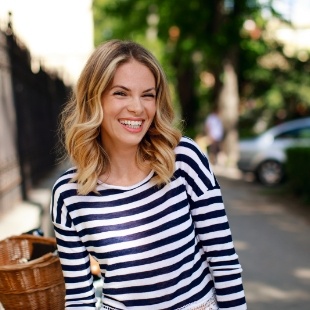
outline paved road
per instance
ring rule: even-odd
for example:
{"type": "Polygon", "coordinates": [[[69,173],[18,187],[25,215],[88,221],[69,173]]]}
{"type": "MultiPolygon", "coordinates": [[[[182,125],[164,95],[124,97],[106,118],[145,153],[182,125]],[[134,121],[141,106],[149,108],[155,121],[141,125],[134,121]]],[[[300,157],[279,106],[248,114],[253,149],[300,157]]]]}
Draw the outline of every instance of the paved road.
{"type": "Polygon", "coordinates": [[[310,310],[310,209],[306,212],[293,198],[289,198],[284,195],[276,195],[262,186],[242,180],[233,180],[223,176],[217,175],[221,187],[234,240],[243,269],[243,281],[249,310],[310,310]]]}

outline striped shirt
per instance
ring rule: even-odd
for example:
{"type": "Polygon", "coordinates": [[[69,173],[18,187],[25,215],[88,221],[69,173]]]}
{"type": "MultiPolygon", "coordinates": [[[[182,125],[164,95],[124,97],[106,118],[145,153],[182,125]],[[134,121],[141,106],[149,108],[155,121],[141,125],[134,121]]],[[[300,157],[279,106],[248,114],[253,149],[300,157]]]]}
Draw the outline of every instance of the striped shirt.
{"type": "Polygon", "coordinates": [[[215,294],[219,309],[245,310],[246,306],[241,276],[242,270],[235,251],[219,185],[210,168],[207,157],[201,152],[194,141],[183,136],[175,150],[176,155],[175,172],[171,181],[168,185],[156,186],[152,181],[153,171],[143,181],[131,186],[116,186],[98,182],[97,189],[100,194],[77,195],[77,184],[69,181],[75,174],[74,168],[68,170],[55,182],[51,204],[51,215],[54,226],[58,249],[66,286],[66,309],[95,309],[96,299],[90,269],[89,253],[99,262],[103,281],[103,309],[157,310],[162,309],[177,310],[198,309],[215,294]]]}

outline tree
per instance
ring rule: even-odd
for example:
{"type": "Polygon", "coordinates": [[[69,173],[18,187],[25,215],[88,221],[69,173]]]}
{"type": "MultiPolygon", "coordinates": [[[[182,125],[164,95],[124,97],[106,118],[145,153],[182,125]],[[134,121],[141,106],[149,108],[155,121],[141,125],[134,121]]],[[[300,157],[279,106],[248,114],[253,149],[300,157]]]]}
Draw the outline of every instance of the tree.
{"type": "Polygon", "coordinates": [[[225,140],[225,149],[228,156],[228,164],[235,164],[237,153],[239,102],[247,102],[249,98],[259,99],[266,98],[268,90],[275,94],[276,88],[272,88],[272,80],[275,76],[284,78],[289,76],[282,71],[280,75],[275,69],[271,73],[258,61],[273,52],[275,42],[269,42],[263,35],[269,20],[263,17],[264,12],[269,12],[270,16],[282,17],[273,10],[272,1],[240,0],[194,0],[188,1],[168,0],[94,0],[93,5],[94,12],[96,44],[111,38],[132,39],[142,43],[154,51],[163,64],[175,86],[177,100],[180,104],[181,117],[186,123],[186,134],[193,137],[200,129],[199,125],[213,105],[219,105],[226,131],[225,140]]]}

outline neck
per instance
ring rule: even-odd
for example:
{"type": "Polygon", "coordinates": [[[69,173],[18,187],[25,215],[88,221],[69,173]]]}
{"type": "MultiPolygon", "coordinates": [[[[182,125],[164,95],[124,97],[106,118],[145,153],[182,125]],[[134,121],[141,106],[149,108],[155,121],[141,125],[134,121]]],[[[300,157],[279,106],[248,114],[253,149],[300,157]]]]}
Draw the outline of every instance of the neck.
{"type": "Polygon", "coordinates": [[[110,152],[108,153],[110,160],[110,170],[100,176],[99,178],[102,182],[113,185],[128,186],[133,185],[141,181],[149,174],[151,170],[150,165],[146,164],[145,167],[138,167],[136,160],[136,151],[130,150],[122,150],[115,152],[110,152]]]}

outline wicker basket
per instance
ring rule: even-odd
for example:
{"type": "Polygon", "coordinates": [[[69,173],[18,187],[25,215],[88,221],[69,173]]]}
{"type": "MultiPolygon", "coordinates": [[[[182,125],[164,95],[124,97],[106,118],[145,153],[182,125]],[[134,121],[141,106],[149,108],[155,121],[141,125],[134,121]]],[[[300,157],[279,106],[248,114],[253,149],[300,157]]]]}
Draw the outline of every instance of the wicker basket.
{"type": "Polygon", "coordinates": [[[63,310],[65,293],[64,281],[59,260],[59,258],[52,253],[56,250],[56,243],[54,238],[43,237],[28,235],[21,235],[8,238],[0,242],[0,301],[6,310],[40,310],[44,309],[49,310],[63,310]]]}

